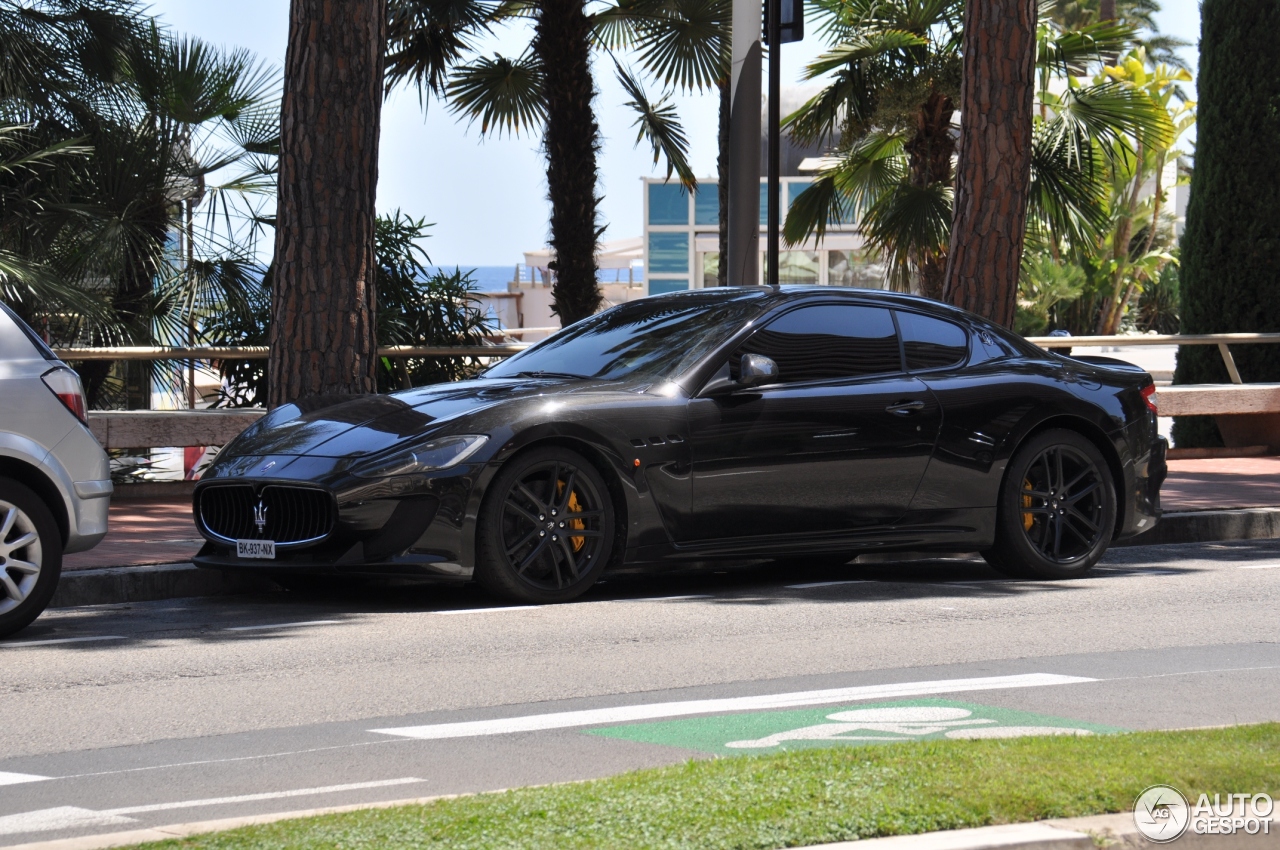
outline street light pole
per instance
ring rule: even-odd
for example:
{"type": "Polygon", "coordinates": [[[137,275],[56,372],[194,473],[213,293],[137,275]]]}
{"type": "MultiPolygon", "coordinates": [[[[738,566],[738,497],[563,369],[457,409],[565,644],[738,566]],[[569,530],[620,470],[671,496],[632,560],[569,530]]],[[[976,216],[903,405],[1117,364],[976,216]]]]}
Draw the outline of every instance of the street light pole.
{"type": "Polygon", "coordinates": [[[756,285],[759,280],[759,229],[760,215],[759,170],[761,128],[760,120],[762,54],[761,39],[761,0],[733,0],[732,12],[728,213],[728,257],[722,257],[720,262],[721,280],[728,285],[756,285]]]}
{"type": "Polygon", "coordinates": [[[767,257],[766,266],[767,284],[776,289],[779,285],[780,170],[780,126],[781,36],[781,0],[767,0],[765,8],[767,12],[766,39],[769,49],[768,104],[768,148],[767,181],[768,206],[767,223],[767,257]]]}

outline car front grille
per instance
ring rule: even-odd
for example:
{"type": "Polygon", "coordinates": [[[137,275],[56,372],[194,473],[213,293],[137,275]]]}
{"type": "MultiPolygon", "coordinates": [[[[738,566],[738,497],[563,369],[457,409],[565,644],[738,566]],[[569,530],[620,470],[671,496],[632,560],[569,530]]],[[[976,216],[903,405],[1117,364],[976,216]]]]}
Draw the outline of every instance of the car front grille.
{"type": "Polygon", "coordinates": [[[251,485],[220,485],[204,488],[199,495],[197,513],[203,527],[209,534],[227,541],[242,539],[271,540],[283,545],[313,542],[324,538],[332,531],[334,522],[333,499],[326,491],[312,488],[267,484],[258,491],[251,485]],[[260,529],[258,520],[264,520],[260,529]]]}

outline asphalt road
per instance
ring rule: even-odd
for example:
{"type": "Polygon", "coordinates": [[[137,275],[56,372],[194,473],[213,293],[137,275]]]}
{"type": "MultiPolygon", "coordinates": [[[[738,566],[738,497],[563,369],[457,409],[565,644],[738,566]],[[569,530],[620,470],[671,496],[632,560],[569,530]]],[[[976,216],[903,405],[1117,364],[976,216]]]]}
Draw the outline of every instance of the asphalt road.
{"type": "Polygon", "coordinates": [[[0,846],[90,833],[292,810],[486,790],[598,776],[697,757],[905,739],[1193,727],[1280,719],[1280,541],[1115,549],[1091,578],[1069,583],[1005,581],[979,562],[961,560],[852,565],[837,570],[787,571],[772,566],[607,581],[576,604],[527,608],[503,607],[470,588],[365,589],[343,599],[270,595],[54,610],[0,649],[0,846]]]}

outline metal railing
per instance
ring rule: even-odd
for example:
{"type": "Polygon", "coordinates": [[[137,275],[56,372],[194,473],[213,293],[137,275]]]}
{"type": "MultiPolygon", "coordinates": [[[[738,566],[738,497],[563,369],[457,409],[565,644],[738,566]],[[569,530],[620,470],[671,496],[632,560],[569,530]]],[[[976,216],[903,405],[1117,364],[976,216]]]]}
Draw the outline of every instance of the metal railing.
{"type": "Polygon", "coordinates": [[[1229,348],[1230,344],[1255,343],[1280,343],[1280,333],[1226,333],[1220,334],[1169,335],[1101,336],[1058,337],[1027,337],[1028,341],[1047,349],[1090,347],[1181,345],[1216,345],[1232,382],[1239,385],[1244,383],[1229,348]]]}

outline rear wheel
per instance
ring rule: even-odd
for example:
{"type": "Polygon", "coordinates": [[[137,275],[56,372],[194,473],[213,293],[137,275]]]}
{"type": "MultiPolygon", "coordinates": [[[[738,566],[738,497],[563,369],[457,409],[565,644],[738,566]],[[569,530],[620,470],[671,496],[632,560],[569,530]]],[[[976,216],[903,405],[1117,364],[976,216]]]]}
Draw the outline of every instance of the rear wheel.
{"type": "Polygon", "coordinates": [[[490,486],[478,522],[476,579],[486,590],[516,601],[539,603],[568,601],[582,594],[597,580],[611,554],[615,529],[614,511],[605,481],[592,464],[575,451],[550,446],[515,457],[501,469],[490,486]]]}
{"type": "Polygon", "coordinates": [[[59,581],[62,557],[62,539],[55,520],[45,503],[29,488],[13,480],[0,478],[0,638],[15,633],[33,622],[50,602],[59,581]]]}
{"type": "Polygon", "coordinates": [[[1110,544],[1116,519],[1116,493],[1108,465],[1096,446],[1077,432],[1057,429],[1037,434],[1016,452],[1009,465],[999,498],[995,545],[982,556],[999,571],[1018,577],[1045,579],[1068,579],[1084,575],[1098,562],[1110,544]]]}

